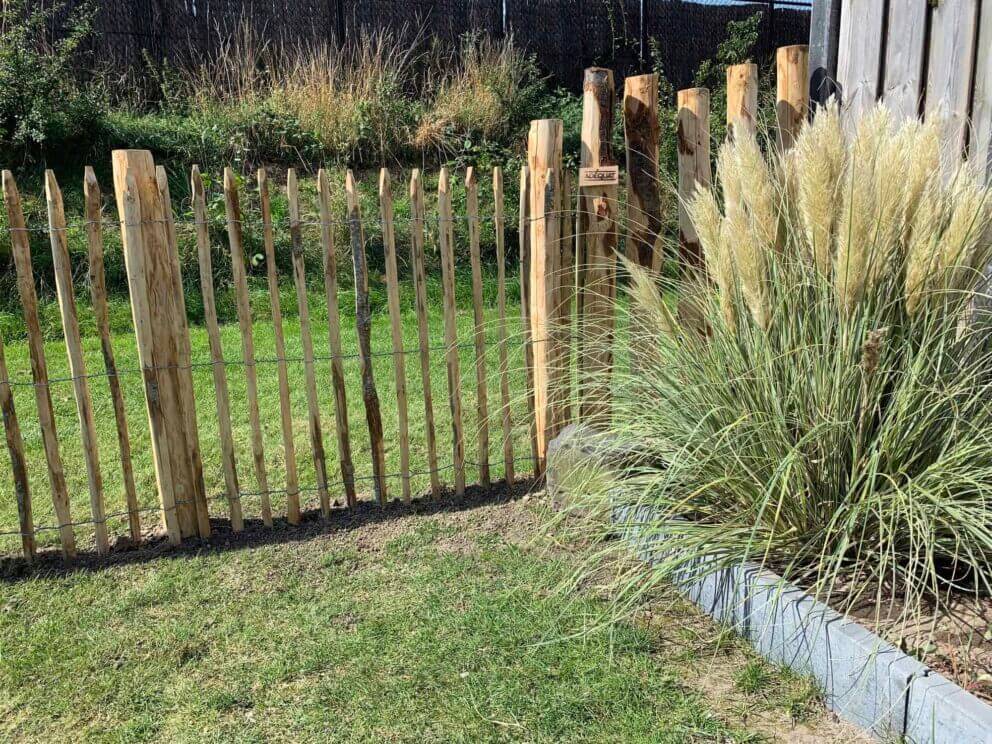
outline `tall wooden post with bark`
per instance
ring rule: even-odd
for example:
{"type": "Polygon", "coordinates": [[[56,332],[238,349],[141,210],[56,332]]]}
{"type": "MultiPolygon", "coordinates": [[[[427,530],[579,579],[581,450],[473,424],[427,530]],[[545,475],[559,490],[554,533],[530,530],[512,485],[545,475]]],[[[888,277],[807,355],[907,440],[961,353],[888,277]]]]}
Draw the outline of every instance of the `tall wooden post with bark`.
{"type": "Polygon", "coordinates": [[[562,121],[555,119],[531,121],[528,142],[529,206],[529,315],[532,352],[534,399],[537,454],[536,473],[543,473],[548,442],[555,436],[554,425],[556,415],[553,409],[555,379],[554,318],[557,302],[560,226],[559,215],[561,196],[562,121]]]}
{"type": "Polygon", "coordinates": [[[777,53],[777,94],[776,109],[778,140],[779,148],[783,151],[791,149],[808,114],[809,101],[808,96],[808,88],[809,48],[804,45],[794,45],[778,48],[777,53]]]}
{"type": "Polygon", "coordinates": [[[757,128],[758,104],[758,70],[756,64],[749,62],[730,66],[726,69],[727,90],[727,138],[733,137],[736,132],[746,130],[752,134],[756,134],[757,128]]]}
{"type": "Polygon", "coordinates": [[[628,200],[629,205],[627,251],[629,257],[643,267],[658,271],[661,266],[663,255],[661,228],[661,189],[659,175],[659,151],[660,129],[658,118],[658,102],[659,82],[657,74],[648,74],[625,78],[623,105],[627,173],[629,181],[628,200]]]}
{"type": "Polygon", "coordinates": [[[155,471],[163,519],[171,543],[178,544],[183,537],[208,534],[209,528],[197,514],[206,510],[202,474],[194,444],[197,440],[192,398],[183,395],[191,389],[188,361],[180,358],[188,347],[188,336],[183,340],[186,327],[182,299],[176,296],[176,288],[181,286],[173,231],[169,229],[171,222],[171,205],[162,197],[151,153],[139,150],[118,150],[113,153],[113,171],[117,205],[122,225],[123,243],[140,364],[142,368],[155,471]]]}
{"type": "Polygon", "coordinates": [[[708,90],[704,88],[692,88],[679,91],[677,95],[677,109],[678,166],[679,228],[680,263],[684,269],[702,269],[703,259],[700,243],[694,227],[687,213],[686,206],[695,193],[697,186],[708,187],[711,179],[709,123],[710,99],[708,90]]]}
{"type": "Polygon", "coordinates": [[[580,377],[582,390],[581,417],[595,421],[608,415],[610,398],[609,381],[613,358],[612,349],[614,324],[613,309],[616,264],[618,199],[618,184],[616,178],[597,177],[594,184],[588,179],[591,171],[603,174],[616,166],[611,144],[615,104],[614,78],[612,71],[601,68],[590,68],[585,71],[583,90],[583,118],[581,140],[578,218],[578,230],[583,266],[580,304],[582,309],[581,328],[582,340],[580,377]]]}

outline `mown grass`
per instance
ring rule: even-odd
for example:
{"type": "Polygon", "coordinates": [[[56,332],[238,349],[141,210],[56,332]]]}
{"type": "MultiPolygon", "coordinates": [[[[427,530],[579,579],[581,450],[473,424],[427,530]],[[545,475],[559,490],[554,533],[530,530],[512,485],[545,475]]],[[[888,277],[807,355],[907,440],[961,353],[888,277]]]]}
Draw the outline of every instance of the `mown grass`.
{"type": "MultiPolygon", "coordinates": [[[[657,606],[651,622],[610,623],[610,605],[591,590],[567,595],[557,589],[573,568],[573,555],[537,538],[542,506],[477,492],[441,508],[361,507],[351,521],[341,515],[328,527],[313,519],[300,528],[257,531],[249,540],[154,555],[72,573],[49,573],[7,583],[0,619],[0,736],[21,741],[403,741],[623,741],[627,742],[756,741],[791,730],[796,697],[778,672],[762,672],[762,685],[742,694],[728,687],[718,694],[690,670],[760,666],[713,626],[679,602],[657,606]]],[[[814,692],[808,692],[802,719],[824,734],[814,692]]]]}

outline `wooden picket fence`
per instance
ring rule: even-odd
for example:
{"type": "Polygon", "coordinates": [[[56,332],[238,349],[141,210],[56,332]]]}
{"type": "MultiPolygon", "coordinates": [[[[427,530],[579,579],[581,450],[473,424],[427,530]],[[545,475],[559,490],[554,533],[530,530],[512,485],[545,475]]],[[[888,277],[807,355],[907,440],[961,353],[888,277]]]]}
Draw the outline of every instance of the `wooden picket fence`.
{"type": "MultiPolygon", "coordinates": [[[[536,476],[543,472],[548,442],[575,418],[597,425],[609,416],[617,258],[624,220],[627,257],[649,268],[659,270],[663,254],[657,75],[626,78],[622,103],[626,141],[626,206],[620,201],[619,169],[610,144],[616,97],[612,71],[591,67],[585,79],[581,166],[578,178],[562,169],[562,125],[558,119],[531,122],[527,164],[520,172],[519,247],[523,343],[526,372],[530,456],[514,457],[509,374],[503,173],[493,169],[492,214],[496,237],[499,404],[489,406],[480,234],[479,187],[475,169],[466,171],[466,214],[453,215],[450,172],[444,167],[439,175],[436,220],[428,221],[421,175],[415,170],[410,182],[409,252],[415,290],[420,374],[423,390],[427,471],[434,498],[442,492],[430,375],[431,351],[424,249],[426,227],[436,222],[443,285],[443,347],[452,431],[452,486],[457,495],[466,489],[466,436],[455,306],[454,222],[465,221],[471,262],[478,478],[483,487],[490,486],[490,408],[497,409],[505,478],[513,483],[518,459],[532,462],[536,476]],[[572,379],[593,381],[571,390],[572,379]]],[[[103,355],[104,375],[88,373],[83,356],[61,191],[53,173],[46,172],[48,224],[61,319],[86,468],[91,519],[72,514],[55,421],[28,234],[17,186],[9,170],[3,172],[3,188],[19,294],[25,319],[32,380],[56,523],[63,555],[70,560],[76,553],[75,526],[92,525],[97,553],[109,551],[108,517],[126,516],[131,542],[142,540],[142,515],[132,465],[131,442],[108,319],[100,188],[92,168],[85,169],[84,182],[90,293],[103,355]],[[107,514],[90,381],[101,375],[109,384],[123,474],[125,511],[107,514]]],[[[165,170],[146,151],[126,150],[113,152],[114,193],[124,251],[136,342],[143,383],[161,523],[171,543],[210,535],[213,498],[206,493],[194,395],[189,331],[181,278],[175,219],[165,170]]],[[[191,172],[192,215],[213,382],[227,513],[233,532],[244,529],[243,492],[235,450],[227,366],[234,363],[245,369],[252,467],[263,525],[273,525],[272,493],[285,494],[285,519],[292,525],[301,522],[300,486],[275,254],[270,186],[263,169],[257,183],[277,367],[285,488],[270,488],[266,462],[242,225],[241,195],[232,169],[224,170],[223,197],[242,350],[236,363],[224,359],[215,298],[206,193],[199,169],[191,172]]],[[[321,169],[316,180],[320,239],[327,312],[327,343],[340,481],[331,476],[325,449],[306,277],[299,185],[295,171],[288,171],[285,187],[307,406],[307,424],[321,514],[327,518],[332,508],[332,483],[340,484],[348,508],[358,501],[343,364],[334,227],[342,221],[331,209],[329,173],[321,169]]],[[[382,505],[390,498],[378,385],[372,370],[371,319],[365,231],[355,179],[350,170],[345,178],[346,216],[355,285],[355,321],[374,498],[382,505]]],[[[697,187],[710,184],[709,92],[698,88],[678,92],[679,237],[681,262],[698,268],[702,263],[698,240],[683,207],[697,187]]],[[[400,498],[412,499],[409,417],[390,173],[383,168],[379,181],[379,202],[395,380],[392,391],[397,401],[400,498]]],[[[27,561],[35,557],[36,531],[23,441],[0,339],[0,398],[17,502],[21,547],[27,561]]],[[[787,47],[778,52],[778,146],[789,147],[806,115],[806,47],[787,47]]],[[[758,67],[747,64],[728,68],[728,129],[753,128],[757,119],[758,67]]]]}

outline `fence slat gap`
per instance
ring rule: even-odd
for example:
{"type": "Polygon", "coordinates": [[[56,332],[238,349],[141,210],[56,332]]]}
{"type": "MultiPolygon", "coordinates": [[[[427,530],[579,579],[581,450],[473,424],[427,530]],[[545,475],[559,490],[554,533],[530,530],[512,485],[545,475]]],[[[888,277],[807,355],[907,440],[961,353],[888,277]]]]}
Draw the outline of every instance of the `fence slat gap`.
{"type": "Polygon", "coordinates": [[[343,368],[338,297],[336,253],[333,234],[330,189],[328,176],[324,168],[318,171],[318,186],[324,280],[328,318],[328,340],[331,357],[331,378],[335,399],[335,418],[340,468],[348,507],[354,507],[357,502],[354,477],[354,467],[351,452],[346,393],[343,368]]]}
{"type": "Polygon", "coordinates": [[[102,230],[102,195],[94,170],[86,165],[84,172],[85,227],[88,250],[90,294],[97,328],[101,343],[101,349],[113,407],[124,486],[130,538],[133,544],[138,544],[142,540],[139,509],[134,478],[129,432],[123,393],[118,376],[115,355],[111,339],[104,262],[104,254],[102,230]]]}
{"type": "Polygon", "coordinates": [[[305,261],[301,227],[298,181],[295,169],[289,169],[287,173],[287,195],[292,253],[293,274],[300,324],[300,333],[304,362],[305,386],[308,409],[308,428],[313,454],[317,486],[322,516],[326,518],[330,516],[330,503],[327,470],[316,380],[313,344],[306,282],[305,261]]]}
{"type": "Polygon", "coordinates": [[[405,364],[402,331],[402,319],[399,296],[398,273],[393,215],[393,206],[389,170],[383,167],[380,172],[379,189],[380,208],[387,286],[388,306],[391,324],[391,335],[395,377],[401,467],[402,495],[404,502],[409,503],[411,497],[410,480],[410,454],[405,364]]]}
{"type": "MultiPolygon", "coordinates": [[[[206,496],[196,414],[191,362],[191,350],[177,239],[170,197],[167,172],[163,166],[156,166],[155,174],[160,206],[165,223],[167,243],[166,251],[171,292],[169,296],[172,306],[170,313],[171,329],[177,353],[175,375],[179,392],[177,399],[183,422],[183,430],[176,429],[172,431],[173,436],[181,442],[176,447],[187,459],[187,468],[183,473],[189,481],[192,493],[196,528],[200,537],[208,537],[210,533],[209,511],[206,496]]],[[[180,510],[180,516],[184,518],[185,510],[180,510]]]]}
{"type": "Polygon", "coordinates": [[[224,363],[224,357],[218,322],[214,289],[209,226],[204,187],[198,166],[194,165],[191,172],[191,188],[193,212],[196,230],[200,284],[211,357],[221,449],[221,454],[232,530],[239,533],[243,528],[243,516],[230,410],[230,400],[224,363]]]}
{"type": "Polygon", "coordinates": [[[442,270],[445,352],[453,438],[453,464],[456,495],[463,495],[465,487],[464,441],[462,413],[461,384],[456,319],[454,261],[454,241],[450,178],[447,167],[443,167],[440,172],[438,190],[438,233],[442,270]]]}
{"type": "Polygon", "coordinates": [[[426,441],[432,498],[440,498],[440,481],[438,466],[430,367],[429,317],[428,312],[424,248],[425,235],[424,231],[425,209],[423,186],[420,169],[414,169],[410,178],[411,218],[410,228],[411,250],[411,261],[414,277],[416,310],[418,326],[418,347],[424,398],[426,441]]]}
{"type": "Polygon", "coordinates": [[[481,261],[478,190],[478,180],[474,167],[468,167],[466,174],[466,213],[469,239],[473,297],[474,337],[476,381],[476,393],[479,483],[487,489],[490,485],[489,448],[489,427],[485,337],[486,333],[483,305],[483,291],[481,261]]]}
{"type": "Polygon", "coordinates": [[[572,314],[575,291],[574,220],[572,175],[566,171],[563,175],[562,186],[560,229],[561,236],[560,249],[557,253],[559,266],[557,279],[558,293],[555,326],[558,338],[556,342],[557,354],[555,374],[558,391],[556,433],[572,422],[573,397],[572,384],[573,377],[572,358],[573,318],[572,314]]]}
{"type": "Polygon", "coordinates": [[[379,399],[374,380],[371,340],[371,313],[369,297],[369,278],[365,247],[365,238],[361,215],[358,190],[353,173],[349,168],[346,175],[346,195],[354,274],[356,323],[359,352],[363,399],[370,439],[374,494],[378,504],[384,505],[388,497],[388,488],[386,478],[383,431],[379,399]]]}
{"type": "Polygon", "coordinates": [[[293,434],[293,419],[289,387],[288,368],[286,357],[285,342],[280,302],[279,283],[276,264],[273,227],[267,173],[263,167],[256,172],[263,228],[263,242],[276,358],[282,435],[286,473],[287,521],[293,525],[300,524],[300,508],[299,485],[295,446],[293,434]]]}
{"type": "Polygon", "coordinates": [[[49,387],[43,337],[41,332],[29,241],[19,193],[12,173],[5,169],[2,174],[4,198],[17,278],[17,285],[27,330],[29,352],[43,446],[47,465],[55,515],[57,520],[63,556],[68,560],[77,556],[66,482],[60,454],[52,401],[49,387]]]}
{"type": "Polygon", "coordinates": [[[258,390],[251,313],[247,282],[241,224],[241,213],[236,176],[230,167],[224,169],[224,191],[228,234],[237,304],[237,311],[242,342],[242,355],[245,368],[254,470],[260,495],[261,515],[265,526],[272,526],[272,515],[265,461],[264,446],[258,401],[258,390]]]}
{"type": "Polygon", "coordinates": [[[109,542],[96,428],[81,342],[66,232],[67,228],[61,191],[52,170],[45,170],[45,187],[50,239],[58,303],[80,429],[94,529],[95,546],[100,555],[109,551],[109,542]]]}
{"type": "Polygon", "coordinates": [[[508,346],[508,337],[506,315],[506,280],[504,190],[502,169],[497,165],[493,170],[494,222],[496,249],[497,275],[498,337],[498,347],[504,467],[504,476],[507,483],[512,485],[515,481],[510,390],[509,379],[508,346]]]}
{"type": "Polygon", "coordinates": [[[0,335],[0,411],[2,415],[8,452],[10,456],[18,514],[22,549],[25,560],[30,563],[34,560],[36,548],[30,491],[24,449],[24,443],[16,413],[5,355],[3,339],[0,335]]]}

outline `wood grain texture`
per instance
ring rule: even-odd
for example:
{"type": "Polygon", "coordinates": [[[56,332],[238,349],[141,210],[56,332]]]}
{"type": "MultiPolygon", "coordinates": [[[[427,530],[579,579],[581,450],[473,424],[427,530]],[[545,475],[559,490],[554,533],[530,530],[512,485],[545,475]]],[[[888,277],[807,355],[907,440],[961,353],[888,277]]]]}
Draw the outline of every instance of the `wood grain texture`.
{"type": "Polygon", "coordinates": [[[427,292],[425,268],[424,243],[425,200],[420,169],[413,169],[409,186],[411,209],[410,235],[411,245],[411,264],[413,272],[418,333],[418,348],[424,404],[425,426],[425,433],[432,498],[439,498],[441,494],[438,466],[436,436],[433,407],[433,396],[431,386],[431,362],[427,292]]]}
{"type": "Polygon", "coordinates": [[[944,166],[950,173],[963,154],[968,130],[969,105],[972,90],[975,47],[978,18],[978,0],[943,0],[932,10],[925,108],[927,118],[939,117],[941,121],[941,139],[944,166]]]}
{"type": "Polygon", "coordinates": [[[515,480],[515,467],[513,450],[511,404],[509,378],[508,347],[508,333],[506,315],[506,277],[504,189],[502,169],[497,165],[493,170],[494,224],[496,247],[497,278],[498,338],[498,350],[504,469],[505,482],[512,484],[515,480]]]}
{"type": "Polygon", "coordinates": [[[758,103],[758,69],[756,64],[744,63],[727,67],[726,72],[727,96],[726,119],[728,139],[732,139],[737,132],[746,131],[752,135],[757,134],[758,103]]]}
{"type": "Polygon", "coordinates": [[[196,230],[200,285],[211,357],[222,460],[232,530],[237,533],[243,529],[243,515],[240,484],[238,478],[230,408],[230,400],[222,345],[216,309],[209,223],[203,182],[198,166],[194,165],[191,172],[191,188],[193,213],[196,230]]]}
{"type": "Polygon", "coordinates": [[[882,86],[882,50],[880,41],[883,37],[884,27],[885,3],[877,0],[843,0],[842,4],[838,47],[837,78],[846,127],[852,130],[856,121],[875,104],[882,86]]]}
{"type": "Polygon", "coordinates": [[[162,165],[156,168],[156,182],[167,236],[167,259],[171,289],[169,310],[173,340],[177,353],[177,364],[175,371],[179,393],[177,402],[182,416],[183,428],[181,433],[188,465],[188,477],[191,483],[194,505],[195,527],[200,537],[208,537],[210,533],[210,521],[204,481],[192,376],[190,341],[177,239],[171,203],[167,173],[162,165]]]}
{"type": "Polygon", "coordinates": [[[6,443],[11,462],[11,466],[18,516],[19,529],[23,554],[26,562],[33,562],[36,551],[36,546],[29,481],[27,471],[23,440],[17,416],[12,393],[8,368],[6,363],[3,337],[0,335],[0,411],[3,421],[6,443]]]}
{"type": "Polygon", "coordinates": [[[379,189],[380,213],[382,228],[387,287],[387,298],[391,327],[391,337],[394,367],[401,468],[402,498],[408,504],[411,498],[410,475],[410,451],[405,364],[402,331],[402,319],[399,294],[398,272],[393,215],[393,201],[389,173],[385,167],[380,170],[379,189]]]}
{"type": "Polygon", "coordinates": [[[453,227],[450,177],[447,167],[442,167],[439,178],[438,193],[438,221],[439,251],[441,259],[442,271],[445,354],[453,440],[453,464],[456,495],[463,495],[465,487],[465,467],[461,385],[456,319],[454,263],[453,227]]]}
{"type": "Polygon", "coordinates": [[[300,522],[299,482],[293,428],[293,416],[291,404],[283,325],[280,304],[279,283],[276,264],[270,197],[266,172],[263,167],[256,172],[263,228],[263,243],[265,254],[267,280],[276,357],[281,425],[286,473],[287,521],[294,525],[300,522]]]}
{"type": "Polygon", "coordinates": [[[968,154],[988,183],[992,170],[992,54],[988,50],[992,49],[992,2],[983,2],[979,19],[978,56],[975,71],[971,119],[972,127],[968,154]]]}
{"type": "Polygon", "coordinates": [[[304,250],[301,223],[298,179],[294,168],[287,171],[287,195],[294,281],[300,325],[300,333],[304,364],[305,387],[308,407],[308,429],[314,461],[317,486],[322,515],[325,519],[330,516],[330,501],[327,470],[316,378],[314,352],[307,291],[304,250]]]}
{"type": "Polygon", "coordinates": [[[629,179],[628,208],[627,254],[640,265],[656,271],[660,269],[663,256],[661,184],[659,170],[660,127],[658,117],[659,80],[657,73],[627,77],[624,82],[623,112],[627,173],[629,179]]]}
{"type": "Polygon", "coordinates": [[[776,56],[776,108],[777,140],[780,151],[785,151],[791,149],[807,118],[809,109],[809,89],[808,85],[809,73],[809,48],[804,45],[794,45],[778,48],[776,56]]]}
{"type": "Polygon", "coordinates": [[[519,186],[519,263],[521,294],[521,314],[525,364],[527,380],[527,423],[531,448],[531,456],[534,472],[537,473],[538,451],[534,393],[533,342],[531,334],[530,307],[531,303],[530,274],[531,253],[530,248],[530,172],[528,166],[521,166],[519,186]]]}
{"type": "Polygon", "coordinates": [[[484,311],[481,260],[478,190],[478,180],[474,167],[468,167],[466,174],[466,212],[469,241],[473,295],[474,339],[476,382],[476,402],[479,482],[484,487],[490,487],[489,444],[489,424],[486,358],[486,333],[484,311]]]}
{"type": "Polygon", "coordinates": [[[119,378],[110,330],[104,263],[104,254],[102,230],[102,195],[95,173],[90,165],[85,167],[84,174],[85,229],[87,241],[89,266],[88,275],[93,312],[101,344],[101,350],[113,408],[123,480],[130,539],[134,545],[142,540],[139,509],[134,476],[129,433],[124,399],[119,378]]]}
{"type": "Polygon", "coordinates": [[[261,516],[266,527],[272,525],[271,503],[266,468],[263,438],[258,401],[258,387],[251,314],[246,273],[242,235],[240,202],[236,177],[230,167],[224,170],[224,188],[228,235],[236,297],[238,318],[242,341],[242,356],[245,369],[254,471],[260,495],[261,516]]]}
{"type": "Polygon", "coordinates": [[[345,187],[347,199],[348,219],[354,274],[356,325],[358,341],[363,400],[370,439],[374,494],[379,504],[384,505],[388,497],[386,477],[383,431],[379,399],[374,379],[371,343],[371,310],[369,300],[369,278],[365,250],[364,230],[361,218],[358,189],[352,171],[348,169],[345,187]]]}
{"type": "Polygon", "coordinates": [[[885,74],[882,90],[882,99],[898,120],[915,118],[919,115],[924,89],[924,73],[926,58],[926,37],[929,3],[925,0],[889,0],[889,5],[884,66],[885,74]]]}
{"type": "Polygon", "coordinates": [[[12,173],[5,169],[2,174],[4,199],[8,220],[13,257],[17,276],[17,288],[28,336],[28,347],[40,429],[63,556],[68,560],[75,557],[76,549],[66,482],[60,452],[49,383],[43,336],[41,332],[29,241],[19,193],[12,173]]]}
{"type": "MultiPolygon", "coordinates": [[[[610,378],[613,361],[612,349],[614,324],[613,299],[615,294],[616,250],[618,244],[619,186],[597,186],[579,188],[579,237],[583,244],[582,325],[583,340],[580,375],[583,384],[581,394],[581,417],[594,423],[607,415],[610,405],[610,378]]],[[[614,80],[612,71],[599,68],[588,68],[585,74],[583,89],[583,119],[580,164],[583,168],[615,165],[611,145],[615,104],[614,80]]],[[[533,178],[534,165],[530,163],[533,178]]],[[[532,195],[536,184],[532,184],[532,195]]]]}
{"type": "Polygon", "coordinates": [[[339,461],[347,506],[354,507],[357,502],[354,475],[354,468],[351,451],[349,425],[341,343],[338,297],[336,248],[334,242],[329,180],[325,169],[320,169],[318,173],[318,188],[324,280],[328,319],[328,341],[331,358],[331,379],[335,400],[335,419],[339,461]]]}
{"type": "Polygon", "coordinates": [[[102,477],[98,447],[98,438],[89,388],[76,308],[74,287],[66,233],[67,228],[61,191],[53,171],[45,170],[45,187],[50,239],[57,296],[80,431],[94,530],[95,547],[99,555],[109,552],[109,539],[107,530],[102,477]]]}
{"type": "Polygon", "coordinates": [[[703,267],[703,255],[698,236],[686,208],[698,188],[710,186],[711,177],[709,121],[710,107],[709,91],[703,87],[679,90],[677,97],[678,190],[679,212],[679,239],[680,261],[683,268],[697,270],[703,267]]]}

